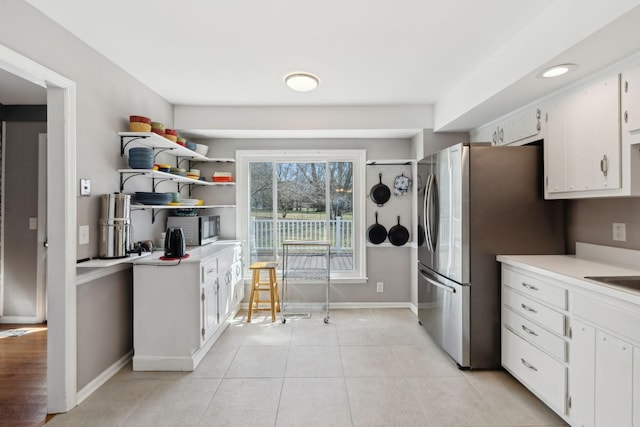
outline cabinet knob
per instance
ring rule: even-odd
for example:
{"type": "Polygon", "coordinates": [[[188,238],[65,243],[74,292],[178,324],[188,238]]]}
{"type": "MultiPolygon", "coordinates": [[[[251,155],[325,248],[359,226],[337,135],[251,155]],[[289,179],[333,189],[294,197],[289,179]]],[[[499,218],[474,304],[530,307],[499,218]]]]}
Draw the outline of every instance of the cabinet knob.
{"type": "Polygon", "coordinates": [[[628,111],[625,111],[624,114],[624,122],[627,123],[628,123],[628,111]]]}

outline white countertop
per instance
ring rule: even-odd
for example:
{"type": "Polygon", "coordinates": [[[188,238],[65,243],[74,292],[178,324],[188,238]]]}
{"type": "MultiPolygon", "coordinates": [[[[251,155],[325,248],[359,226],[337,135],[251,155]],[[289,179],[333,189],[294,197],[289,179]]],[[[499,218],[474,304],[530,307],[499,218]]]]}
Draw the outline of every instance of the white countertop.
{"type": "MultiPolygon", "coordinates": [[[[592,245],[587,252],[591,258],[584,258],[585,254],[581,254],[579,249],[577,255],[500,255],[496,258],[501,263],[521,268],[526,271],[546,276],[572,285],[618,298],[629,299],[636,303],[640,304],[640,291],[586,279],[585,276],[640,276],[640,266],[617,264],[611,261],[611,257],[606,255],[609,247],[597,246],[597,251],[604,250],[603,259],[596,259],[592,250],[597,245],[592,245]]],[[[631,251],[614,248],[613,253],[617,255],[619,251],[631,251]]]]}
{"type": "Polygon", "coordinates": [[[160,265],[172,263],[198,263],[203,259],[215,255],[219,252],[236,245],[242,243],[242,241],[236,240],[221,240],[204,246],[192,247],[187,247],[187,253],[190,257],[179,260],[161,260],[160,258],[164,255],[164,251],[156,251],[149,257],[132,261],[134,265],[160,265]]]}

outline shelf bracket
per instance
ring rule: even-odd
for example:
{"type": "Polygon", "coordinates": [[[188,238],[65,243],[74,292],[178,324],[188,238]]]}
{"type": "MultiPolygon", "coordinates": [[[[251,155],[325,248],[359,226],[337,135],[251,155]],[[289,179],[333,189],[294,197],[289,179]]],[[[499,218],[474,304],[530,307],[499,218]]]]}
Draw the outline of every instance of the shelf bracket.
{"type": "Polygon", "coordinates": [[[147,136],[138,136],[134,137],[126,136],[120,136],[121,146],[121,156],[123,156],[126,148],[130,143],[136,140],[141,139],[145,139],[149,137],[147,136]],[[128,141],[126,143],[124,142],[125,138],[128,138],[128,141]]]}
{"type": "Polygon", "coordinates": [[[152,178],[152,191],[155,192],[156,192],[157,187],[160,183],[168,181],[173,181],[173,179],[165,178],[167,179],[162,179],[152,178]]]}
{"type": "Polygon", "coordinates": [[[152,208],[152,224],[154,224],[157,216],[160,212],[164,211],[166,210],[160,209],[157,210],[152,208]]]}
{"type": "Polygon", "coordinates": [[[144,173],[129,173],[129,176],[126,178],[125,179],[123,175],[126,173],[120,172],[120,192],[123,192],[124,190],[125,183],[130,179],[136,176],[143,176],[146,174],[144,173]]]}
{"type": "Polygon", "coordinates": [[[158,155],[159,154],[166,151],[171,151],[176,149],[174,148],[157,148],[155,147],[151,149],[155,150],[154,151],[154,163],[156,163],[156,159],[158,155]]]}

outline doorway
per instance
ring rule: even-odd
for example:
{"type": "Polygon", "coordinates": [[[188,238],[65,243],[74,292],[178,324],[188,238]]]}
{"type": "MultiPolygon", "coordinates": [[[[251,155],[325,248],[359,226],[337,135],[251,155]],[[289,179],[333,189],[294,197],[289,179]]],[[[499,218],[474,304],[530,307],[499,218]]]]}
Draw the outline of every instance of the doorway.
{"type": "Polygon", "coordinates": [[[47,204],[49,208],[46,217],[48,233],[48,261],[46,266],[48,335],[47,344],[47,413],[65,412],[74,407],[76,403],[76,300],[75,277],[76,241],[76,202],[75,198],[76,154],[76,91],[74,82],[0,44],[0,69],[47,88],[47,128],[49,147],[47,158],[47,204]]]}

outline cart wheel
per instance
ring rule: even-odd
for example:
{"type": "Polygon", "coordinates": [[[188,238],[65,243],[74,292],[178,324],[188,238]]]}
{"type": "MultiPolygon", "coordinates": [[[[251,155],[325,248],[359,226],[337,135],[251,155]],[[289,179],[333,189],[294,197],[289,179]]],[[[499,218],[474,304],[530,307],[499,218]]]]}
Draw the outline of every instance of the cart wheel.
{"type": "Polygon", "coordinates": [[[327,324],[328,324],[329,320],[329,317],[325,317],[324,319],[324,323],[327,324]]]}
{"type": "Polygon", "coordinates": [[[286,322],[286,318],[282,318],[282,323],[285,324],[286,322]]]}

